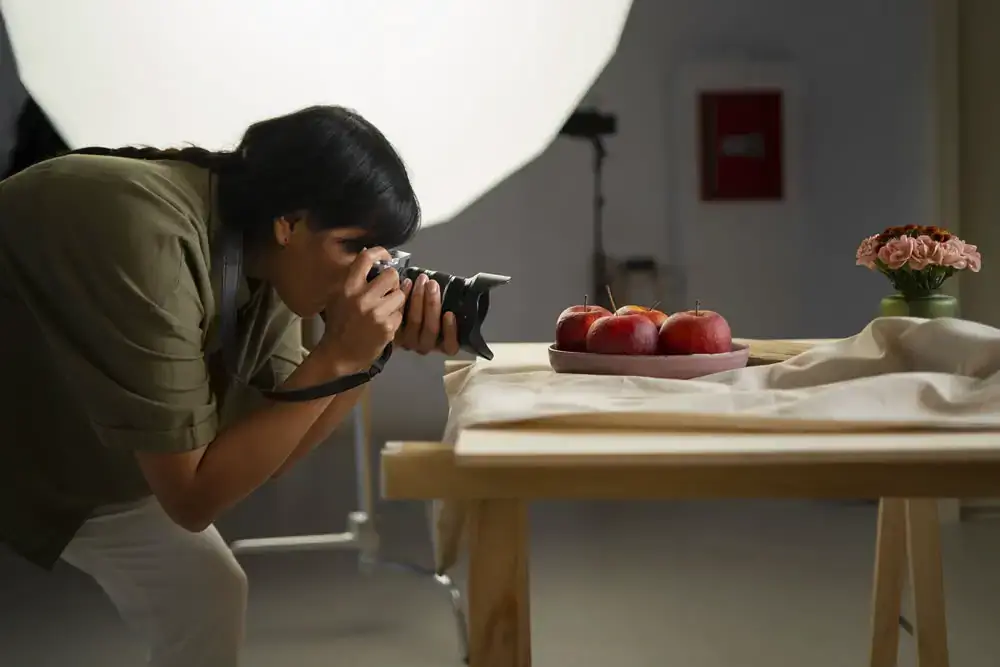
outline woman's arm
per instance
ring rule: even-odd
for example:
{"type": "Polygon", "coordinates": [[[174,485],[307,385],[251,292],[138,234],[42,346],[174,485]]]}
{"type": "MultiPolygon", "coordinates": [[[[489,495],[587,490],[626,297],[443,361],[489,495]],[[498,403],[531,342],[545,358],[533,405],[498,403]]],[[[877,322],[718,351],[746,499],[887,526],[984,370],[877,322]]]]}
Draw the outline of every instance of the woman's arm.
{"type": "Polygon", "coordinates": [[[275,472],[272,477],[277,477],[283,474],[292,466],[298,462],[316,447],[324,442],[342,422],[363,395],[364,387],[358,387],[345,393],[336,396],[306,434],[291,454],[275,472]]]}
{"type": "MultiPolygon", "coordinates": [[[[330,397],[302,403],[272,403],[252,413],[223,431],[207,446],[193,451],[177,453],[136,451],[137,460],[152,490],[168,514],[176,523],[191,531],[202,531],[223,512],[239,502],[276,473],[302,444],[331,429],[347,411],[336,409],[337,398],[330,397]]],[[[350,374],[363,369],[346,367],[328,346],[320,344],[303,362],[281,387],[293,389],[321,383],[332,377],[350,374]]]]}
{"type": "MultiPolygon", "coordinates": [[[[200,531],[213,522],[218,515],[241,500],[274,475],[313,429],[336,399],[327,397],[309,402],[275,403],[256,411],[221,432],[205,447],[182,453],[164,454],[137,453],[139,464],[151,488],[170,517],[188,530],[200,531]]],[[[368,368],[368,360],[361,364],[357,359],[368,359],[388,343],[400,324],[405,297],[398,288],[398,274],[385,271],[369,283],[365,277],[375,261],[389,257],[385,249],[373,248],[362,252],[352,263],[347,281],[348,289],[362,289],[341,302],[338,317],[343,326],[325,331],[323,340],[280,387],[289,390],[316,385],[330,378],[353,374],[368,368]]]]}
{"type": "MultiPolygon", "coordinates": [[[[397,331],[395,341],[401,348],[424,354],[436,350],[450,356],[457,354],[459,350],[456,319],[452,313],[447,313],[442,317],[441,295],[436,282],[428,280],[422,273],[415,284],[407,279],[400,287],[408,299],[407,325],[397,331]]],[[[362,387],[335,398],[274,476],[280,476],[317,446],[324,442],[347,415],[361,397],[362,387]]],[[[299,345],[302,339],[293,339],[290,348],[299,345]]]]}
{"type": "MultiPolygon", "coordinates": [[[[265,348],[274,347],[274,352],[266,363],[266,368],[251,384],[261,390],[272,390],[275,386],[275,378],[282,382],[281,378],[289,378],[311,353],[305,343],[308,322],[300,319],[281,305],[281,312],[270,318],[278,324],[265,335],[265,348]],[[271,340],[267,336],[274,336],[277,340],[271,340]]],[[[278,470],[272,476],[277,478],[327,439],[348,414],[361,395],[363,388],[358,388],[336,396],[327,407],[278,470]]],[[[310,339],[315,340],[317,336],[311,335],[310,339]]]]}

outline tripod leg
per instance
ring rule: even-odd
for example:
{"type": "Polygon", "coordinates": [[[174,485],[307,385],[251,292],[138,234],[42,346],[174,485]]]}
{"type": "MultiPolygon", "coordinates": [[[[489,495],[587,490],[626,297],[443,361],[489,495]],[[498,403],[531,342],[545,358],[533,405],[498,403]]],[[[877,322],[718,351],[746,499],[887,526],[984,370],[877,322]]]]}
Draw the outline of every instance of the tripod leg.
{"type": "Polygon", "coordinates": [[[458,635],[461,654],[464,662],[468,665],[469,659],[469,651],[468,626],[461,594],[458,588],[454,584],[449,576],[445,575],[435,575],[436,581],[446,589],[450,596],[454,618],[458,635]]]}

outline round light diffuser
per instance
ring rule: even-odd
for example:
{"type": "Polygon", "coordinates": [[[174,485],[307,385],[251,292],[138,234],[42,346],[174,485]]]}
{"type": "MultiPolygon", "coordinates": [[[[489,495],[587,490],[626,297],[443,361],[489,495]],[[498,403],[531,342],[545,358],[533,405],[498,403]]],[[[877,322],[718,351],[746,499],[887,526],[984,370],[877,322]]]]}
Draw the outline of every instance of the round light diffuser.
{"type": "Polygon", "coordinates": [[[193,144],[212,149],[231,148],[249,123],[313,104],[328,103],[352,107],[376,124],[396,146],[406,161],[423,207],[425,225],[445,222],[545,149],[616,50],[632,0],[146,0],[3,0],[2,6],[23,82],[71,147],[141,145],[164,147],[193,144]]]}

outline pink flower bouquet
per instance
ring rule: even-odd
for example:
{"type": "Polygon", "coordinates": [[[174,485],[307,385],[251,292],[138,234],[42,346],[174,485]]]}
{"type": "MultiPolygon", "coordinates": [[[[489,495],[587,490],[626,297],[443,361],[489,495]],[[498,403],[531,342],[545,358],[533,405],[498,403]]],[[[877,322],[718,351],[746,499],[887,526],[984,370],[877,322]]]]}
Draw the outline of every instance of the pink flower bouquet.
{"type": "Polygon", "coordinates": [[[908,225],[904,227],[891,227],[879,234],[868,237],[862,241],[856,252],[856,264],[884,274],[898,292],[907,298],[926,296],[938,290],[944,282],[958,271],[967,270],[978,272],[981,267],[981,256],[976,246],[966,243],[946,230],[933,226],[908,225]]]}

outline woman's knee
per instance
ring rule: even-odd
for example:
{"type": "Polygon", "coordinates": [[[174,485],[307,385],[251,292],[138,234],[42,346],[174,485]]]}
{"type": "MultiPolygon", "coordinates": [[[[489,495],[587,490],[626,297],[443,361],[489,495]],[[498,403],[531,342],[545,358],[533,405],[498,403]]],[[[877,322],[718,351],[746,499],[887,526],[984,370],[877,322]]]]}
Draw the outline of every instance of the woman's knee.
{"type": "Polygon", "coordinates": [[[225,542],[214,527],[196,534],[185,531],[171,522],[155,503],[142,503],[131,509],[90,521],[66,551],[63,558],[93,577],[105,590],[127,623],[141,633],[151,646],[152,664],[157,666],[224,667],[235,665],[242,640],[247,600],[247,577],[225,542]]]}
{"type": "Polygon", "coordinates": [[[246,606],[248,594],[248,581],[245,572],[239,564],[230,556],[227,563],[225,563],[217,583],[214,588],[217,595],[226,601],[229,606],[242,609],[246,606]]]}
{"type": "Polygon", "coordinates": [[[246,573],[229,550],[216,550],[208,551],[199,566],[197,599],[199,598],[203,613],[207,613],[210,608],[223,617],[237,617],[242,620],[246,608],[248,595],[248,582],[246,573]]]}

